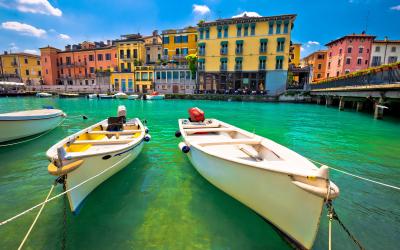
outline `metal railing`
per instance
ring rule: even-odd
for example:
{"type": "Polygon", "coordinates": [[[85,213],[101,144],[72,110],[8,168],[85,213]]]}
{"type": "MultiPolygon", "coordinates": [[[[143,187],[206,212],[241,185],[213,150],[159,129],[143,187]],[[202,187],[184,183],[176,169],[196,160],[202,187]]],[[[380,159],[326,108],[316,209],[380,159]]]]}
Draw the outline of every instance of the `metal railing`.
{"type": "Polygon", "coordinates": [[[326,81],[326,82],[311,84],[311,90],[334,88],[346,87],[357,86],[380,85],[392,84],[396,83],[400,83],[400,69],[397,65],[397,67],[393,67],[387,70],[384,70],[373,72],[363,75],[347,77],[339,79],[334,79],[326,81]]]}

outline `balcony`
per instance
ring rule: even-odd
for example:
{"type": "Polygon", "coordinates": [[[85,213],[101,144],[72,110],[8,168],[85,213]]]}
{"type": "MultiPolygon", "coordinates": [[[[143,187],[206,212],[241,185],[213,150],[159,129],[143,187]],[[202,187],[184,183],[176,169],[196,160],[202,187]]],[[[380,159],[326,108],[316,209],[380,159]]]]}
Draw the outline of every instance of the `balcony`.
{"type": "Polygon", "coordinates": [[[162,66],[164,65],[158,65],[153,68],[156,70],[171,70],[175,69],[188,70],[189,68],[189,66],[187,65],[180,65],[170,64],[172,65],[168,65],[162,66]]]}
{"type": "Polygon", "coordinates": [[[243,49],[236,49],[235,51],[236,55],[242,55],[243,53],[243,49]]]}
{"type": "Polygon", "coordinates": [[[169,60],[169,56],[167,55],[162,55],[161,58],[161,60],[169,60]]]}
{"type": "Polygon", "coordinates": [[[228,50],[226,49],[221,49],[220,52],[221,55],[227,55],[228,54],[228,50]]]}
{"type": "Polygon", "coordinates": [[[185,59],[186,55],[182,54],[178,54],[180,55],[174,55],[172,56],[173,60],[181,60],[185,59]]]}

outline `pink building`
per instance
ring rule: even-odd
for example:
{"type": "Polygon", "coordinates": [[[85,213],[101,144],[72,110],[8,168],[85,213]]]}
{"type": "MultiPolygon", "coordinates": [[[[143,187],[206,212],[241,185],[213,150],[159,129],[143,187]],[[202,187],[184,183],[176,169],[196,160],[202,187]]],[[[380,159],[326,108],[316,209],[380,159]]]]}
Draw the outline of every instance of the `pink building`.
{"type": "Polygon", "coordinates": [[[340,38],[332,41],[326,44],[328,48],[327,52],[326,77],[333,77],[342,76],[348,73],[368,68],[371,51],[372,43],[375,37],[364,33],[358,34],[347,35],[340,38]]]}

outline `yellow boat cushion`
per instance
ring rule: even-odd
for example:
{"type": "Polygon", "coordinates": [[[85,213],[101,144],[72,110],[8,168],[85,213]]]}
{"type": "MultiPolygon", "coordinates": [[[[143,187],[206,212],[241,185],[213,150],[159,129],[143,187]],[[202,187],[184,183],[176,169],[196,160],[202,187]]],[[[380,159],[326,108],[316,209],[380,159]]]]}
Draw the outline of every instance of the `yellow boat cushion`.
{"type": "Polygon", "coordinates": [[[102,134],[91,134],[85,133],[83,134],[78,136],[76,140],[99,140],[103,139],[106,135],[102,134]]]}
{"type": "Polygon", "coordinates": [[[140,136],[142,134],[140,133],[135,133],[132,137],[132,138],[136,138],[140,136]]]}

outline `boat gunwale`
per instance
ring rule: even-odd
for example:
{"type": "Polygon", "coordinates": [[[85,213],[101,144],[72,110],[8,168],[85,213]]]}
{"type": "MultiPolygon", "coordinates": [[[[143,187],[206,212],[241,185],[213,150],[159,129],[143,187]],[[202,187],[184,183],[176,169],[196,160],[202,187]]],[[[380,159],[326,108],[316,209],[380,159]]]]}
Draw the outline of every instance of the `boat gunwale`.
{"type": "MultiPolygon", "coordinates": [[[[130,142],[129,143],[119,144],[120,145],[127,145],[123,147],[120,147],[117,149],[112,148],[107,151],[97,152],[82,154],[78,154],[72,155],[67,153],[67,156],[69,156],[71,160],[74,159],[78,159],[91,157],[100,155],[105,154],[109,154],[118,152],[122,150],[126,150],[126,149],[131,147],[131,146],[135,147],[141,143],[143,142],[145,135],[146,134],[145,129],[139,118],[135,118],[133,119],[137,120],[141,128],[141,133],[139,137],[135,138],[130,142]]],[[[66,137],[49,148],[46,153],[46,157],[51,161],[53,160],[54,156],[54,155],[50,153],[58,151],[57,150],[57,148],[65,144],[69,141],[73,140],[74,138],[78,136],[89,132],[95,127],[107,121],[107,119],[105,119],[101,121],[88,127],[77,132],[71,135],[66,137]]]]}
{"type": "MultiPolygon", "coordinates": [[[[0,122],[6,122],[11,121],[9,122],[22,121],[43,120],[51,119],[59,117],[64,115],[64,113],[62,110],[56,109],[51,109],[54,110],[58,110],[59,112],[52,114],[46,115],[41,115],[45,117],[38,118],[39,115],[29,117],[31,116],[27,115],[29,116],[15,116],[15,118],[12,116],[7,116],[7,114],[11,114],[21,112],[21,111],[13,112],[11,112],[0,114],[0,122]],[[14,119],[19,117],[23,117],[27,119],[14,119]],[[6,118],[10,118],[11,119],[8,119],[6,118]]],[[[22,112],[26,112],[24,111],[22,111],[22,112]]],[[[28,109],[27,111],[29,111],[28,109]]]]}

